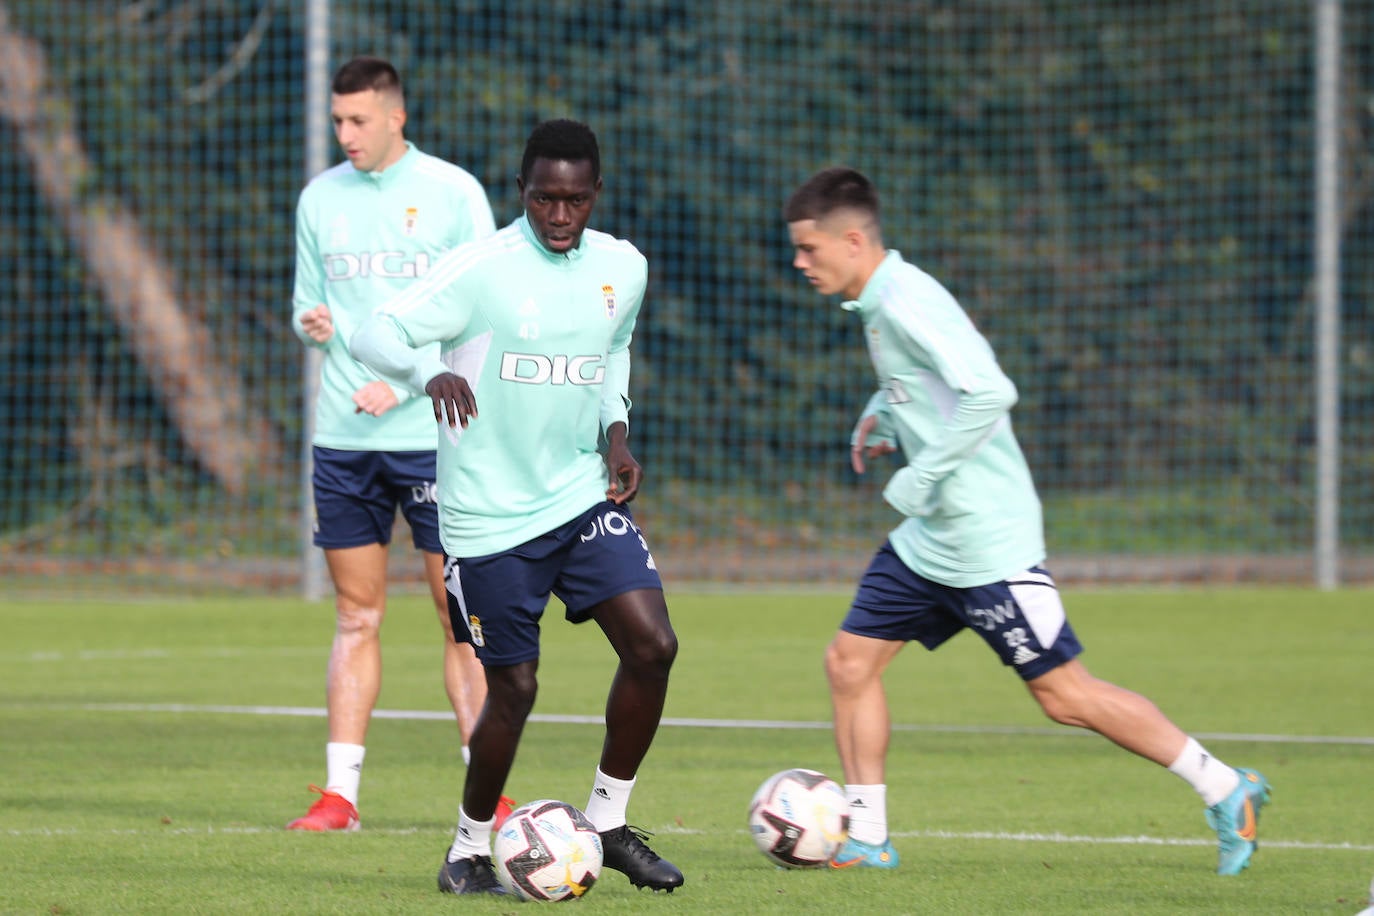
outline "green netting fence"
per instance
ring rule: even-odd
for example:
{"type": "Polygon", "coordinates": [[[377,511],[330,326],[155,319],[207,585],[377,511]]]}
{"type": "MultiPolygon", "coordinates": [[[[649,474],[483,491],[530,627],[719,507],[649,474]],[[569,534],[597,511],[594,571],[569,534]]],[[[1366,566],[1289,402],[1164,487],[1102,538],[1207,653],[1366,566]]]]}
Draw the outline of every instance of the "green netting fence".
{"type": "Polygon", "coordinates": [[[473,171],[485,185],[500,224],[518,215],[514,177],[525,136],[538,119],[566,115],[590,122],[603,141],[606,187],[594,225],[632,240],[650,256],[651,284],[636,343],[634,446],[650,477],[636,507],[669,579],[792,583],[852,579],[895,518],[878,495],[890,467],[857,479],[847,468],[847,434],[873,383],[857,324],[794,275],[780,203],[814,169],[844,162],[871,174],[885,197],[887,241],[949,285],[993,343],[1022,396],[1013,418],[1046,502],[1050,563],[1063,577],[1158,580],[1311,579],[1318,489],[1314,267],[1317,61],[1339,58],[1339,536],[1344,581],[1370,580],[1374,540],[1374,1],[1345,0],[1335,45],[1318,45],[1314,1],[853,0],[708,0],[359,2],[7,0],[0,13],[0,574],[61,589],[106,582],[139,589],[296,588],[302,574],[303,349],[289,329],[294,203],[306,177],[309,138],[329,134],[328,111],[306,105],[311,27],[327,28],[326,74],[357,52],[391,58],[407,84],[410,140],[473,171]]]}

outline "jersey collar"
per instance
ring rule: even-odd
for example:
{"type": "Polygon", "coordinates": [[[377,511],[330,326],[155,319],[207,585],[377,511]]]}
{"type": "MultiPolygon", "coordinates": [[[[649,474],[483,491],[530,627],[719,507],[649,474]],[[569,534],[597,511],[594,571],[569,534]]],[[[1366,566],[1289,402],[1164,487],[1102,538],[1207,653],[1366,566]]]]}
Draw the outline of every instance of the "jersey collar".
{"type": "Polygon", "coordinates": [[[406,149],[402,156],[393,164],[380,171],[364,172],[357,172],[360,178],[371,183],[380,188],[386,188],[404,179],[420,157],[420,150],[408,139],[405,143],[406,149]]]}
{"type": "Polygon", "coordinates": [[[886,256],[869,278],[857,299],[841,302],[841,308],[847,311],[863,313],[880,303],[879,291],[886,281],[887,276],[903,262],[900,252],[895,249],[889,249],[886,256]]]}
{"type": "Polygon", "coordinates": [[[527,216],[523,214],[515,221],[525,239],[547,260],[555,264],[563,264],[574,263],[584,257],[586,252],[586,234],[589,229],[584,229],[582,236],[579,240],[577,247],[562,253],[552,252],[542,242],[529,223],[527,216]]]}

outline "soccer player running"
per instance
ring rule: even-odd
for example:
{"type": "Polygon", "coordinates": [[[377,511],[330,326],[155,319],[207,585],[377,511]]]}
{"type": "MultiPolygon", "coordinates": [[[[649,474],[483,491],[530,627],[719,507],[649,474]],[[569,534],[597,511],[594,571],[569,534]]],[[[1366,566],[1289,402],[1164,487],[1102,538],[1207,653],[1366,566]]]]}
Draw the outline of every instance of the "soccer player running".
{"type": "Polygon", "coordinates": [[[1225,765],[1175,725],[1147,698],[1092,676],[1077,657],[1081,651],[1049,572],[1041,566],[1045,555],[1040,502],[1008,416],[1018,394],[988,344],[950,293],[936,280],[883,246],[877,191],[864,174],[841,166],[816,173],[793,193],[783,208],[797,268],[821,295],[843,295],[843,308],[859,315],[880,387],[860,416],[850,443],[853,470],[864,473],[865,459],[900,450],[908,463],[893,474],[882,495],[904,518],[873,557],[824,660],[832,697],[834,731],[851,810],[849,839],[833,855],[831,866],[894,868],[899,864],[887,827],[885,769],[891,724],[881,675],[903,646],[914,639],[932,651],[964,628],[972,629],[1021,677],[1034,700],[1055,722],[1086,728],[1175,773],[1198,791],[1219,841],[1219,874],[1235,874],[1246,868],[1255,849],[1257,819],[1271,789],[1261,773],[1225,765]]]}
{"type": "Polygon", "coordinates": [[[469,172],[419,150],[403,137],[406,114],[402,85],[394,67],[385,60],[362,56],[342,65],[332,80],[331,112],[336,137],[348,160],[317,175],[300,194],[296,217],[296,267],[292,327],[304,343],[323,352],[313,445],[314,543],[322,548],[334,587],[336,628],[327,670],[328,734],[325,787],[306,815],[287,824],[297,830],[355,830],[359,827],[358,798],[367,729],[381,686],[380,630],[386,609],[388,546],[398,505],[424,558],[425,572],[444,632],[443,667],[445,688],[457,718],[464,755],[485,695],[485,676],[471,647],[452,638],[444,585],[434,488],[437,436],[428,402],[385,382],[348,354],[347,338],[368,314],[424,275],[432,261],[456,245],[492,234],[496,226],[484,190],[469,172]]]}
{"type": "Polygon", "coordinates": [[[586,227],[602,186],[599,145],[593,132],[581,122],[554,119],[537,125],[526,142],[517,182],[524,215],[489,239],[459,248],[359,329],[350,342],[353,355],[380,373],[429,394],[440,427],[438,497],[454,631],[473,645],[486,668],[489,695],[471,740],[472,766],[467,770],[455,838],[437,878],[440,890],[456,894],[501,892],[490,858],[493,817],[536,695],[540,620],[551,593],[559,597],[571,622],[596,621],[620,659],[605,708],[606,734],[585,812],[602,836],[605,866],[625,873],[634,886],[671,891],[683,883],[683,873],[645,845],[646,835],[627,825],[627,802],[660,720],[677,643],[652,555],[627,506],[641,485],[642,469],[627,446],[631,338],[647,282],[646,258],[630,243],[586,227]],[[425,348],[441,341],[439,355],[425,348]]]}

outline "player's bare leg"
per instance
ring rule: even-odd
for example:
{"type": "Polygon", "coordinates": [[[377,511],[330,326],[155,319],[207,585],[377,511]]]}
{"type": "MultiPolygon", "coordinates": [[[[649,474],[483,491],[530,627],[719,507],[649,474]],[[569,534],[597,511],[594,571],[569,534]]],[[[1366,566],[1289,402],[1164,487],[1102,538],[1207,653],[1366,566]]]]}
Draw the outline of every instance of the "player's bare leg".
{"type": "Polygon", "coordinates": [[[620,779],[633,779],[651,745],[660,721],[666,698],[670,670],[676,656],[678,646],[661,590],[642,589],[625,593],[608,600],[593,610],[592,615],[617,653],[619,664],[609,691],[605,714],[607,731],[601,758],[602,772],[620,779]]]}
{"type": "Polygon", "coordinates": [[[335,588],[336,627],[327,672],[328,735],[326,783],[320,798],[305,816],[288,824],[288,830],[355,830],[359,824],[357,801],[368,725],[380,691],[381,679],[380,627],[385,613],[387,574],[387,547],[378,543],[351,548],[325,549],[325,557],[335,588]]]}
{"type": "MultiPolygon", "coordinates": [[[[443,662],[445,690],[457,720],[465,765],[470,764],[470,741],[487,696],[486,671],[469,643],[455,641],[451,615],[448,606],[447,591],[443,576],[444,558],[442,554],[424,552],[426,574],[444,637],[443,662]]],[[[516,805],[511,798],[502,795],[498,802],[495,827],[499,827],[516,805]]]]}
{"type": "Polygon", "coordinates": [[[327,674],[329,733],[331,742],[364,744],[371,716],[381,689],[381,661],[380,630],[386,607],[387,547],[375,544],[351,548],[325,550],[326,561],[336,590],[336,628],[327,674]]]}
{"type": "Polygon", "coordinates": [[[1263,775],[1251,769],[1232,768],[1211,754],[1168,719],[1148,698],[1092,676],[1076,658],[1026,683],[1032,695],[1050,718],[1063,724],[1092,729],[1127,750],[1159,764],[1189,782],[1203,800],[1208,824],[1217,831],[1219,847],[1218,874],[1235,875],[1247,868],[1257,846],[1256,837],[1260,810],[1269,801],[1271,789],[1263,775]]]}
{"type": "Polygon", "coordinates": [[[876,639],[839,631],[828,647],[825,658],[826,671],[831,693],[835,740],[847,784],[881,784],[885,778],[885,763],[890,737],[890,720],[882,677],[887,666],[903,646],[902,642],[876,639]]]}
{"type": "Polygon", "coordinates": [[[497,881],[490,857],[491,834],[496,825],[498,808],[504,798],[501,794],[513,763],[524,725],[533,706],[537,690],[537,659],[515,665],[486,667],[487,697],[470,738],[471,759],[466,773],[457,831],[438,876],[438,888],[444,892],[458,894],[503,892],[497,881]]]}
{"type": "Polygon", "coordinates": [[[888,869],[898,867],[899,858],[889,839],[886,812],[885,762],[890,740],[890,715],[881,676],[905,643],[860,636],[840,630],[826,650],[825,665],[831,693],[835,740],[844,773],[846,797],[850,805],[849,836],[831,858],[833,868],[870,867],[888,869]]]}
{"type": "Polygon", "coordinates": [[[444,636],[444,651],[443,662],[445,690],[456,716],[462,745],[467,748],[486,697],[487,688],[484,670],[470,643],[455,642],[443,574],[444,555],[427,552],[423,552],[426,577],[444,636]]]}
{"type": "Polygon", "coordinates": [[[1127,750],[1166,767],[1176,760],[1189,737],[1165,716],[1152,701],[1139,694],[1092,676],[1078,659],[1073,659],[1028,682],[1026,687],[1050,719],[1062,724],[1091,729],[1127,750]]]}
{"type": "Polygon", "coordinates": [[[515,665],[486,667],[487,697],[470,740],[471,760],[464,783],[463,811],[477,821],[493,820],[506,781],[514,761],[525,723],[533,707],[537,691],[537,675],[538,661],[534,660],[515,665]]]}
{"type": "Polygon", "coordinates": [[[586,814],[601,833],[605,867],[624,872],[634,886],[671,891],[685,882],[682,871],[647,847],[647,834],[626,824],[625,812],[638,770],[651,745],[661,719],[671,668],[679,649],[661,589],[637,589],[614,597],[593,608],[592,615],[618,655],[619,663],[608,694],[605,716],[607,732],[586,814]]]}

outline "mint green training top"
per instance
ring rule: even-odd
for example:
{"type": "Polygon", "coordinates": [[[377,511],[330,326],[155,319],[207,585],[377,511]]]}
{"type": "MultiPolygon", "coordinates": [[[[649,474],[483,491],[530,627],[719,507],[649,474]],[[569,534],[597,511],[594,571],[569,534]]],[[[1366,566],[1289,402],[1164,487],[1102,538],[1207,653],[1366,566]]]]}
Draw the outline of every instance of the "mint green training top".
{"type": "Polygon", "coordinates": [[[892,251],[888,253],[857,299],[841,306],[860,315],[879,387],[861,416],[877,415],[880,423],[867,444],[883,438],[898,445],[909,463],[896,472],[884,490],[884,499],[907,518],[890,533],[891,544],[902,561],[918,574],[942,584],[964,588],[996,583],[1043,561],[1045,554],[1041,506],[1026,462],[1013,432],[1009,414],[1018,397],[1015,387],[999,366],[990,346],[954,298],[939,282],[892,251]]]}
{"type": "Polygon", "coordinates": [[[464,559],[504,551],[546,533],[605,499],[610,476],[598,447],[600,435],[615,422],[628,422],[629,347],[647,282],[647,259],[630,243],[592,229],[585,230],[577,248],[557,254],[544,247],[523,216],[490,238],[460,247],[441,259],[422,281],[412,286],[359,329],[350,342],[353,355],[377,371],[419,393],[434,376],[449,371],[465,378],[475,394],[478,414],[465,429],[440,428],[437,489],[441,540],[447,554],[464,559]],[[439,354],[422,348],[441,341],[439,354]]]}
{"type": "Polygon", "coordinates": [[[356,451],[398,451],[433,450],[436,446],[436,431],[429,399],[412,399],[409,392],[392,386],[401,403],[378,418],[355,410],[352,394],[379,377],[350,357],[347,340],[372,312],[421,278],[441,255],[462,243],[491,235],[496,230],[490,206],[481,184],[469,172],[407,144],[407,150],[397,162],[379,172],[362,172],[346,161],[319,174],[301,191],[296,212],[296,265],[292,326],[299,339],[323,352],[313,445],[356,451]],[[336,331],[324,345],[311,340],[301,326],[301,315],[323,303],[327,305],[336,331]]]}

